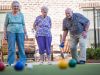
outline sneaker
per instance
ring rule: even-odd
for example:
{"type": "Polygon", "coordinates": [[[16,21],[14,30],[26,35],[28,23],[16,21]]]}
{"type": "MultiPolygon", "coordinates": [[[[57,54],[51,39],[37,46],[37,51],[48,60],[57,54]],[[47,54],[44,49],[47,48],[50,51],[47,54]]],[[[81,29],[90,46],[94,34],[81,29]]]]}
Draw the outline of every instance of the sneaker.
{"type": "Polygon", "coordinates": [[[9,66],[13,67],[15,65],[13,64],[6,64],[5,66],[9,67],[9,66]]]}
{"type": "Polygon", "coordinates": [[[48,65],[52,65],[51,61],[48,61],[48,65]]]}
{"type": "Polygon", "coordinates": [[[10,66],[8,65],[10,64],[5,64],[6,67],[10,66]]]}
{"type": "Polygon", "coordinates": [[[40,64],[41,66],[43,63],[43,61],[41,61],[40,64]]]}
{"type": "Polygon", "coordinates": [[[77,62],[77,64],[85,64],[85,61],[83,60],[79,60],[81,61],[77,62]]]}
{"type": "Polygon", "coordinates": [[[25,66],[27,66],[27,63],[25,63],[25,66]]]}
{"type": "Polygon", "coordinates": [[[10,66],[12,67],[16,64],[12,64],[10,66]]]}

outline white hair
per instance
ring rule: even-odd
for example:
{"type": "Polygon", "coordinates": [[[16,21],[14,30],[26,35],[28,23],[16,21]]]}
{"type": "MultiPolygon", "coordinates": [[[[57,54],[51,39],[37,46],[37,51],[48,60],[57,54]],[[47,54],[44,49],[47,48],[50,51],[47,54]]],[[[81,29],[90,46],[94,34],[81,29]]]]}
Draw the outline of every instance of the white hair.
{"type": "Polygon", "coordinates": [[[19,2],[15,0],[11,3],[12,9],[15,3],[16,5],[16,2],[19,6],[19,10],[21,7],[21,6],[19,2]]]}
{"type": "Polygon", "coordinates": [[[46,6],[42,6],[41,9],[42,10],[46,12],[48,12],[48,8],[46,6]]]}

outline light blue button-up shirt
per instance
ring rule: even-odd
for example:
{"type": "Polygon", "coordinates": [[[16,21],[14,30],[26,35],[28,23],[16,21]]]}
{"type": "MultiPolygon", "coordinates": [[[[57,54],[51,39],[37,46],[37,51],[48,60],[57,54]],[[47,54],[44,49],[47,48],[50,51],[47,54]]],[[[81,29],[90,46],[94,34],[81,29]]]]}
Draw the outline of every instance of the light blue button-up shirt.
{"type": "Polygon", "coordinates": [[[12,12],[8,12],[6,16],[5,22],[5,26],[7,30],[8,31],[14,33],[24,33],[24,25],[25,27],[24,17],[22,13],[20,11],[17,15],[13,15],[12,12]]]}

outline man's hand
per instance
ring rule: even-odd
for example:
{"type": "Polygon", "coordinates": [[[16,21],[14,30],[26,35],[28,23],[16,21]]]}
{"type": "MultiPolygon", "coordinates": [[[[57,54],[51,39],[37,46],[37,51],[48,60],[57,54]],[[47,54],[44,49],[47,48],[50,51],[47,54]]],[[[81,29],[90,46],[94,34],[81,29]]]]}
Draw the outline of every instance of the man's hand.
{"type": "Polygon", "coordinates": [[[62,42],[59,46],[60,48],[64,48],[64,42],[62,42]]]}
{"type": "Polygon", "coordinates": [[[83,38],[86,39],[87,37],[87,33],[88,32],[84,31],[82,33],[83,38]]]}

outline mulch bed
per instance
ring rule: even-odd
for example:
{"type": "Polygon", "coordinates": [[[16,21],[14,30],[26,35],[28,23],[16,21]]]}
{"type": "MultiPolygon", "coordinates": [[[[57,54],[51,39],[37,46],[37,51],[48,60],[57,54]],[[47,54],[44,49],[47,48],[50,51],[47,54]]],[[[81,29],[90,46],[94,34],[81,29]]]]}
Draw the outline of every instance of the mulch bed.
{"type": "Polygon", "coordinates": [[[100,63],[100,59],[98,60],[93,59],[89,59],[88,58],[87,63],[100,63]]]}

